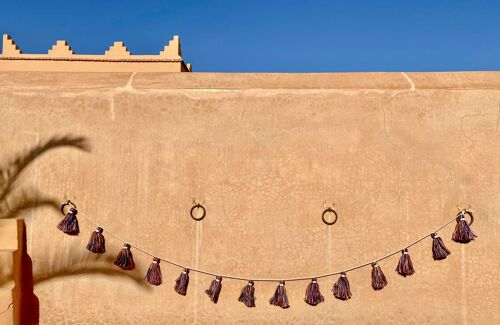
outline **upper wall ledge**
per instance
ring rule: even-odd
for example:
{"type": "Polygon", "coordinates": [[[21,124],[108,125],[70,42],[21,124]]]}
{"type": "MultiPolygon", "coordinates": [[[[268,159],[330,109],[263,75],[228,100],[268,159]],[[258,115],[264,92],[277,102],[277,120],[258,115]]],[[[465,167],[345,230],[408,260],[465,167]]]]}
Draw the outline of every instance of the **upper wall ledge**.
{"type": "Polygon", "coordinates": [[[29,71],[30,68],[35,68],[35,71],[54,71],[77,72],[94,71],[94,67],[90,68],[88,63],[94,62],[99,63],[120,63],[122,66],[116,65],[105,65],[99,64],[98,71],[107,72],[118,72],[123,71],[146,72],[150,70],[157,71],[175,71],[175,67],[179,65],[179,72],[185,71],[189,73],[192,69],[191,64],[187,64],[183,61],[179,35],[175,35],[158,55],[133,55],[123,42],[114,42],[103,55],[99,55],[75,54],[69,44],[63,40],[59,40],[49,49],[47,54],[25,54],[8,34],[4,34],[3,39],[2,52],[0,55],[0,70],[7,71],[29,71]],[[156,70],[149,65],[146,70],[136,63],[154,63],[163,64],[164,70],[161,66],[156,70]],[[25,62],[15,64],[7,61],[19,61],[41,61],[39,62],[25,62]],[[134,63],[134,68],[129,67],[123,68],[124,63],[134,63]],[[164,64],[172,63],[168,67],[164,64]],[[70,65],[66,64],[69,62],[73,63],[70,65]],[[43,63],[42,61],[52,61],[43,63]],[[86,64],[78,64],[78,62],[84,63],[86,64]]]}
{"type": "Polygon", "coordinates": [[[161,73],[77,73],[0,71],[0,89],[26,88],[35,89],[86,89],[122,87],[128,85],[135,90],[148,89],[163,89],[168,90],[181,89],[189,89],[205,91],[210,90],[252,90],[256,89],[287,90],[294,92],[298,90],[349,90],[397,91],[448,90],[489,90],[500,91],[500,72],[407,72],[351,73],[161,73]]]}

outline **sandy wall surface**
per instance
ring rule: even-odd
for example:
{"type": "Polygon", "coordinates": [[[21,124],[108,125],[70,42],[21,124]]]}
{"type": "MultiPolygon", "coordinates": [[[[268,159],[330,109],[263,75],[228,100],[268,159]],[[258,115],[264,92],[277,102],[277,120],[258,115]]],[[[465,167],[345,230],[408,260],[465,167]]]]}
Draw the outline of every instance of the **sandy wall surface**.
{"type": "Polygon", "coordinates": [[[108,253],[97,257],[84,248],[94,226],[80,217],[81,236],[69,238],[55,228],[62,214],[48,207],[22,213],[27,222],[28,250],[33,261],[35,290],[40,302],[41,324],[134,324],[147,321],[157,323],[340,323],[399,324],[435,323],[487,324],[500,323],[497,307],[500,302],[498,271],[500,251],[500,72],[428,73],[272,74],[160,73],[56,73],[0,72],[0,144],[2,159],[44,141],[54,135],[87,135],[93,147],[91,154],[63,148],[43,156],[25,173],[19,187],[35,188],[62,201],[71,198],[85,214],[97,220],[105,230],[108,253]],[[477,216],[473,226],[480,238],[466,246],[450,241],[454,224],[440,232],[452,253],[445,261],[432,261],[430,238],[409,250],[417,273],[405,279],[394,272],[399,256],[380,262],[390,284],[378,293],[371,288],[370,267],[348,273],[354,298],[346,302],[334,299],[330,290],[338,276],[318,280],[326,302],[313,308],[303,302],[307,281],[286,283],[291,307],[285,310],[267,304],[278,283],[256,283],[257,308],[249,309],[236,300],[245,282],[224,280],[219,304],[213,305],[204,292],[213,277],[192,273],[187,297],[178,296],[171,287],[182,269],[161,263],[165,284],[154,288],[142,280],[152,259],[134,250],[137,270],[125,273],[111,264],[123,243],[111,237],[108,230],[162,257],[218,273],[277,278],[320,274],[367,262],[401,247],[440,226],[456,214],[459,202],[471,204],[477,216]],[[321,222],[324,201],[334,202],[340,218],[333,227],[321,222]],[[188,217],[193,197],[206,203],[207,217],[200,223],[188,217]]]}

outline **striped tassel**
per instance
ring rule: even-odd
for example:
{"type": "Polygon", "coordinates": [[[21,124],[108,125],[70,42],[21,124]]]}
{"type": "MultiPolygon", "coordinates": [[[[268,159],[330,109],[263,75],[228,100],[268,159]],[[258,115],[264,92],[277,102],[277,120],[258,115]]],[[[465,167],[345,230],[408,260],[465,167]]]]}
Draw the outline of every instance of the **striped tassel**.
{"type": "Polygon", "coordinates": [[[349,281],[348,280],[345,272],[342,272],[341,275],[338,280],[334,285],[332,290],[335,297],[336,298],[344,301],[350,299],[352,296],[350,289],[349,281]]]}
{"type": "Polygon", "coordinates": [[[58,229],[62,231],[66,234],[74,236],[78,235],[80,231],[78,221],[76,217],[78,211],[74,208],[73,207],[69,209],[68,213],[65,214],[65,217],[61,220],[57,226],[58,229]]]}
{"type": "Polygon", "coordinates": [[[403,249],[405,250],[402,250],[402,255],[400,258],[396,271],[403,277],[410,276],[415,273],[411,259],[407,249],[403,249]]]}
{"type": "Polygon", "coordinates": [[[305,300],[306,303],[312,306],[315,306],[322,302],[324,302],[324,298],[321,293],[319,287],[319,285],[316,278],[313,278],[307,287],[306,291],[305,300]]]}
{"type": "Polygon", "coordinates": [[[121,249],[114,262],[114,264],[124,270],[131,270],[135,268],[135,264],[133,258],[133,256],[130,250],[131,246],[127,243],[125,243],[122,249],[121,249]]]}
{"type": "Polygon", "coordinates": [[[156,257],[154,257],[145,277],[148,283],[152,284],[153,285],[158,286],[162,284],[162,275],[160,265],[160,259],[156,257]]]}
{"type": "Polygon", "coordinates": [[[105,253],[105,239],[102,233],[103,233],[103,228],[99,227],[97,227],[95,231],[93,231],[86,247],[91,252],[96,254],[100,254],[105,253]]]}
{"type": "Polygon", "coordinates": [[[250,280],[247,284],[242,290],[238,300],[243,303],[248,307],[255,307],[255,292],[254,281],[250,280]]]}
{"type": "Polygon", "coordinates": [[[189,269],[185,268],[176,280],[175,287],[174,285],[174,290],[179,294],[185,296],[187,292],[187,288],[189,283],[189,269]]]}
{"type": "Polygon", "coordinates": [[[385,276],[380,267],[375,261],[373,264],[372,262],[372,288],[377,291],[383,289],[387,284],[388,283],[385,276]]]}
{"type": "Polygon", "coordinates": [[[280,281],[278,286],[273,296],[269,301],[270,305],[278,306],[284,309],[289,308],[289,304],[288,301],[285,287],[285,283],[284,281],[280,281]]]}
{"type": "Polygon", "coordinates": [[[434,233],[430,236],[433,238],[432,251],[434,261],[435,260],[440,260],[445,259],[448,255],[452,254],[451,253],[445,245],[442,239],[436,234],[438,233],[434,233]]]}
{"type": "Polygon", "coordinates": [[[222,282],[222,277],[218,276],[216,276],[216,278],[212,281],[210,286],[205,292],[209,297],[212,302],[216,304],[218,301],[221,289],[222,289],[222,285],[221,280],[222,282]]]}

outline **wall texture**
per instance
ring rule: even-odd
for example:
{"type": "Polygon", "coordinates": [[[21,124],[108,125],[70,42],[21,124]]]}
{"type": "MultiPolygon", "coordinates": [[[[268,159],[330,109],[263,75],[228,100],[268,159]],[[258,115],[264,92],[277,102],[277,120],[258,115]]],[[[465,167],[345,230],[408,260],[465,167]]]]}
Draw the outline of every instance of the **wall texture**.
{"type": "Polygon", "coordinates": [[[137,269],[131,272],[120,271],[111,264],[122,243],[107,235],[107,255],[94,256],[84,248],[94,226],[80,218],[81,236],[67,237],[55,228],[62,215],[48,208],[26,212],[28,251],[33,261],[35,292],[40,302],[41,324],[134,324],[147,321],[158,323],[329,323],[408,324],[431,323],[489,324],[500,323],[499,306],[500,206],[500,72],[440,73],[266,74],[31,73],[27,72],[0,72],[0,143],[2,158],[36,144],[53,135],[86,135],[94,145],[91,154],[61,149],[41,158],[24,176],[22,187],[34,187],[61,200],[71,198],[85,214],[99,221],[105,233],[110,230],[160,256],[216,272],[259,277],[283,277],[319,274],[365,262],[401,247],[444,223],[457,213],[457,203],[470,203],[478,216],[473,226],[480,238],[466,246],[450,241],[453,225],[440,232],[452,253],[445,261],[432,261],[430,238],[410,250],[417,274],[404,279],[394,272],[399,255],[380,263],[390,284],[378,293],[370,288],[370,267],[348,273],[354,298],[346,302],[332,298],[331,288],[337,277],[319,280],[326,302],[314,308],[302,302],[307,282],[286,283],[291,306],[287,311],[267,304],[277,283],[256,283],[257,309],[247,309],[237,299],[244,282],[225,280],[218,305],[214,305],[204,293],[213,277],[193,274],[186,298],[176,294],[172,288],[180,269],[161,263],[165,284],[159,287],[148,286],[143,278],[151,259],[134,250],[137,269]],[[331,228],[320,222],[324,201],[335,202],[340,218],[331,228]],[[193,197],[206,203],[208,217],[196,224],[188,215],[193,197]]]}

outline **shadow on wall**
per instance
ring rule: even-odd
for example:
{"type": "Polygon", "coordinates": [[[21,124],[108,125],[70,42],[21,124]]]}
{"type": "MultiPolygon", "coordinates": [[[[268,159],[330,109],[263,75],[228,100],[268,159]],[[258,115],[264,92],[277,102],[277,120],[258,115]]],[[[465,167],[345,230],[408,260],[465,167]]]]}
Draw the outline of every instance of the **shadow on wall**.
{"type": "MultiPolygon", "coordinates": [[[[55,136],[44,142],[35,146],[26,152],[18,154],[15,158],[0,167],[0,218],[14,218],[27,209],[45,206],[51,206],[58,210],[58,202],[54,199],[41,194],[35,189],[18,189],[20,176],[27,167],[45,153],[53,149],[64,147],[70,147],[89,152],[90,148],[86,138],[66,136],[60,137],[55,136]]],[[[13,266],[15,286],[13,290],[13,318],[15,324],[39,324],[39,300],[33,292],[34,284],[32,270],[32,260],[27,253],[26,236],[26,227],[23,220],[18,220],[17,227],[18,248],[13,254],[13,266]]]]}
{"type": "Polygon", "coordinates": [[[40,272],[34,276],[34,284],[36,285],[56,278],[86,274],[99,274],[109,276],[125,278],[134,282],[145,290],[152,290],[151,286],[144,280],[144,274],[142,274],[136,269],[128,271],[124,271],[113,264],[116,256],[95,254],[79,247],[70,247],[64,261],[59,260],[57,264],[49,265],[51,267],[43,268],[46,272],[40,272]]]}
{"type": "MultiPolygon", "coordinates": [[[[132,280],[146,289],[151,289],[145,283],[143,276],[134,271],[124,272],[113,265],[114,256],[103,256],[70,254],[71,258],[65,264],[51,265],[47,268],[48,272],[33,277],[32,260],[27,253],[26,238],[26,227],[23,220],[18,220],[18,234],[19,248],[14,254],[14,274],[15,286],[13,292],[14,324],[39,324],[39,300],[33,292],[34,285],[55,278],[83,274],[99,274],[124,277],[132,280]]],[[[40,143],[24,153],[19,154],[13,159],[0,167],[0,218],[17,218],[24,210],[45,206],[52,207],[55,211],[59,211],[59,202],[54,198],[49,197],[33,188],[19,189],[19,179],[25,169],[38,158],[52,149],[67,147],[78,149],[90,153],[90,145],[85,137],[55,136],[44,142],[40,143]]],[[[2,281],[7,283],[7,278],[2,281]]]]}
{"type": "MultiPolygon", "coordinates": [[[[39,324],[39,298],[33,293],[34,286],[45,281],[63,277],[85,274],[100,274],[108,276],[115,276],[134,281],[139,286],[145,290],[152,290],[151,286],[146,283],[143,276],[138,270],[134,270],[125,272],[117,267],[113,263],[115,257],[108,255],[95,255],[87,251],[72,247],[69,251],[82,253],[78,254],[67,254],[70,258],[65,260],[64,264],[60,263],[49,266],[47,272],[33,276],[33,267],[31,257],[27,254],[26,235],[26,227],[23,219],[19,219],[17,225],[19,245],[19,249],[13,253],[13,260],[14,278],[15,286],[13,290],[13,314],[14,324],[39,324]]],[[[11,280],[7,277],[0,280],[0,287],[11,280]]]]}
{"type": "Polygon", "coordinates": [[[13,290],[13,314],[14,324],[39,324],[39,301],[37,297],[33,292],[33,288],[32,261],[30,257],[27,253],[26,238],[26,227],[23,220],[18,220],[17,226],[18,232],[18,247],[20,248],[13,253],[14,275],[15,286],[13,290]]]}
{"type": "Polygon", "coordinates": [[[62,136],[62,137],[55,136],[44,142],[40,143],[24,153],[19,154],[13,159],[7,162],[4,166],[0,167],[0,218],[13,218],[18,216],[20,212],[30,208],[34,208],[44,206],[50,206],[58,210],[59,208],[59,202],[53,198],[48,197],[41,193],[36,189],[31,188],[18,191],[19,179],[25,169],[38,158],[45,153],[57,148],[68,147],[75,148],[83,151],[90,152],[90,145],[85,137],[62,136]]]}

